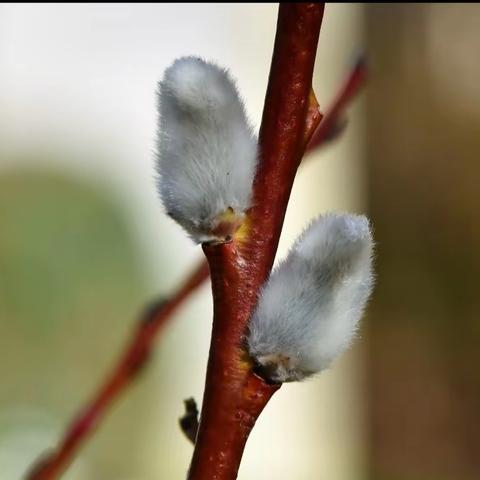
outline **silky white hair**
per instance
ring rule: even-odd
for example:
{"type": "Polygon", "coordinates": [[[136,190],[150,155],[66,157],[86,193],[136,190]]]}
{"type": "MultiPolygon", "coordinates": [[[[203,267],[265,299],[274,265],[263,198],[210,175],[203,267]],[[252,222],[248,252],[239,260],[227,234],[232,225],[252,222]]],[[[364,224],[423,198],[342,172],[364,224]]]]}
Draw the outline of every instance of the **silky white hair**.
{"type": "Polygon", "coordinates": [[[283,382],[299,380],[324,370],[347,348],[355,336],[358,324],[373,286],[372,261],[373,241],[368,219],[364,216],[348,214],[327,214],[316,218],[297,240],[286,259],[275,269],[261,291],[257,306],[250,322],[248,336],[248,349],[263,377],[273,382],[283,382]]]}
{"type": "Polygon", "coordinates": [[[199,243],[218,239],[215,230],[222,214],[229,213],[241,218],[250,205],[252,185],[257,161],[257,140],[247,119],[244,107],[233,80],[227,70],[196,57],[183,57],[176,60],[165,72],[159,84],[159,128],[157,154],[158,188],[167,213],[184,228],[195,242],[199,243]]]}

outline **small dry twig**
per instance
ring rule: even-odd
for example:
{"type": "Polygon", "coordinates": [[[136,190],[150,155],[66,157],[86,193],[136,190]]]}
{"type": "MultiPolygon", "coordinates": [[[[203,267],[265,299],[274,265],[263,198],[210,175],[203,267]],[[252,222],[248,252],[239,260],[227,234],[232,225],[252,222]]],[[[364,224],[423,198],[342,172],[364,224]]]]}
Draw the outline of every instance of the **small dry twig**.
{"type": "Polygon", "coordinates": [[[184,400],[185,408],[185,413],[179,420],[180,427],[182,431],[185,435],[191,442],[194,446],[198,430],[199,422],[198,418],[199,414],[195,400],[192,398],[184,400]]]}

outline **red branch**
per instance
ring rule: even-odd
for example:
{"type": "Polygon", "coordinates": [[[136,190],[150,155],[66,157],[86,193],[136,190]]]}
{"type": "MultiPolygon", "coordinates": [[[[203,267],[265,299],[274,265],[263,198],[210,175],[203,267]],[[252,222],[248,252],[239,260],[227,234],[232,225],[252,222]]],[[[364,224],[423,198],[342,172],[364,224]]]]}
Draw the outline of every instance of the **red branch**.
{"type": "MultiPolygon", "coordinates": [[[[53,480],[58,478],[74,457],[78,450],[99,425],[118,396],[126,390],[141,370],[139,366],[144,364],[155,340],[165,323],[172,318],[174,313],[183,301],[204,281],[208,278],[208,269],[207,262],[202,262],[185,281],[169,300],[158,303],[140,319],[139,324],[110,375],[103,381],[97,392],[70,424],[56,450],[45,455],[32,469],[26,480],[53,480]]],[[[307,151],[310,152],[324,145],[326,141],[330,140],[347,106],[358,93],[365,81],[366,73],[365,62],[359,61],[350,72],[323,119],[314,95],[311,90],[304,140],[304,144],[308,144],[307,151]]]]}
{"type": "Polygon", "coordinates": [[[343,130],[344,112],[349,103],[356,97],[365,83],[367,72],[366,62],[362,56],[356,63],[353,68],[348,74],[341,88],[337,94],[334,100],[308,144],[307,150],[312,151],[334,137],[343,130]]]}
{"type": "Polygon", "coordinates": [[[309,118],[309,96],[319,33],[323,15],[324,4],[314,3],[280,3],[274,49],[259,139],[260,161],[253,188],[253,205],[248,215],[244,232],[229,243],[203,246],[210,267],[214,305],[213,327],[202,412],[195,448],[188,476],[188,480],[232,480],[236,477],[247,438],[263,408],[280,385],[269,385],[253,373],[253,365],[244,346],[244,336],[260,288],[268,276],[273,263],[288,201],[297,168],[304,152],[307,129],[317,127],[309,118]]]}
{"type": "Polygon", "coordinates": [[[48,453],[36,463],[26,478],[30,480],[53,480],[59,477],[74,457],[78,449],[86,440],[100,422],[118,396],[137,376],[149,357],[156,336],[166,322],[190,294],[208,278],[208,265],[203,261],[192,273],[184,284],[167,300],[156,304],[145,311],[140,320],[133,336],[127,346],[122,357],[103,385],[84,410],[80,412],[67,429],[66,433],[55,450],[48,453]]]}

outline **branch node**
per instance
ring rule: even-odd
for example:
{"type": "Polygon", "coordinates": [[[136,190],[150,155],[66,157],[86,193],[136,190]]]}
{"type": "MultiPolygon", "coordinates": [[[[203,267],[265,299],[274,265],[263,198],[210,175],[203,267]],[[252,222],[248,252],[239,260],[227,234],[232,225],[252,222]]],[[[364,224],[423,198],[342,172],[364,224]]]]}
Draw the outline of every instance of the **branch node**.
{"type": "Polygon", "coordinates": [[[190,442],[195,446],[195,441],[198,429],[199,424],[198,415],[199,417],[199,412],[194,398],[189,398],[185,400],[184,399],[185,411],[184,415],[179,419],[179,424],[182,431],[190,442]]]}

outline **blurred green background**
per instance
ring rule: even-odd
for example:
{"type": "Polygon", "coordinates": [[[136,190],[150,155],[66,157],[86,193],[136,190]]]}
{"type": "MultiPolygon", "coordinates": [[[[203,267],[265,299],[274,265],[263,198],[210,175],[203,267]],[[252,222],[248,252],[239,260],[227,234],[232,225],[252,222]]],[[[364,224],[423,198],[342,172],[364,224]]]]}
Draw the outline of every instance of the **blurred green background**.
{"type": "MultiPolygon", "coordinates": [[[[284,385],[261,416],[247,445],[239,480],[359,480],[472,480],[480,478],[480,291],[479,155],[480,149],[480,67],[476,59],[480,41],[480,5],[471,4],[327,4],[313,83],[323,109],[332,98],[354,55],[367,52],[371,70],[367,89],[350,109],[348,130],[340,140],[313,154],[300,171],[292,194],[279,251],[280,259],[309,219],[323,210],[367,212],[372,219],[377,243],[377,287],[363,324],[361,339],[335,366],[315,380],[297,385],[284,385]]],[[[0,15],[0,480],[18,480],[38,454],[55,444],[68,420],[85,402],[114,363],[145,304],[174,288],[202,254],[163,213],[155,191],[153,156],[156,123],[155,84],[175,56],[199,54],[233,70],[253,122],[259,126],[275,28],[275,4],[23,4],[1,4],[0,15]]],[[[184,478],[192,449],[176,426],[187,396],[201,401],[211,325],[211,297],[207,284],[187,302],[161,336],[149,367],[117,403],[65,476],[66,480],[145,480],[184,478]]]]}

